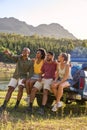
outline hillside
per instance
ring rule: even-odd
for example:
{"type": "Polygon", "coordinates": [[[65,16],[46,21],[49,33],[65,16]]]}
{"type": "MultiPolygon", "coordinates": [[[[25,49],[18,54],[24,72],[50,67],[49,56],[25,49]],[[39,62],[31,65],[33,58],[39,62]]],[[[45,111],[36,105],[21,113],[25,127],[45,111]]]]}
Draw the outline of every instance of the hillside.
{"type": "Polygon", "coordinates": [[[9,18],[0,18],[0,32],[10,33],[14,33],[26,35],[28,36],[29,34],[29,36],[37,34],[37,35],[42,36],[48,37],[61,38],[76,39],[76,37],[71,33],[59,24],[55,23],[52,23],[48,25],[46,24],[40,24],[40,25],[35,27],[31,25],[29,25],[26,23],[22,21],[19,21],[18,19],[11,17],[9,18]]]}

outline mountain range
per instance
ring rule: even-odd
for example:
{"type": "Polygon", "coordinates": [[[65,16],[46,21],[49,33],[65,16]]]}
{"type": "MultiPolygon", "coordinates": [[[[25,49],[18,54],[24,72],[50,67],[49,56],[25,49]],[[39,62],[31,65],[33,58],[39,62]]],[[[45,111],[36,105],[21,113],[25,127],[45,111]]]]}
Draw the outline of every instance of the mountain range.
{"type": "Polygon", "coordinates": [[[13,17],[8,18],[4,17],[6,18],[0,18],[0,32],[9,33],[13,33],[22,34],[27,36],[38,35],[42,37],[48,37],[61,38],[76,39],[77,39],[73,34],[68,31],[69,30],[64,29],[64,27],[57,23],[45,24],[41,24],[35,27],[31,25],[28,25],[26,22],[22,21],[19,20],[13,17]]]}

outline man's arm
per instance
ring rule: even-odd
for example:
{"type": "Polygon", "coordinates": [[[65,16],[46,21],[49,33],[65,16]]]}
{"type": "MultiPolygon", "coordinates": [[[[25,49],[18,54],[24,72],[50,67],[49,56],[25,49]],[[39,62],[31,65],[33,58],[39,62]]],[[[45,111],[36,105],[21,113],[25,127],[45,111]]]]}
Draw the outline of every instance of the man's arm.
{"type": "Polygon", "coordinates": [[[7,57],[15,61],[16,63],[18,59],[18,56],[13,55],[9,50],[5,50],[4,53],[6,56],[7,54],[7,57]]]}

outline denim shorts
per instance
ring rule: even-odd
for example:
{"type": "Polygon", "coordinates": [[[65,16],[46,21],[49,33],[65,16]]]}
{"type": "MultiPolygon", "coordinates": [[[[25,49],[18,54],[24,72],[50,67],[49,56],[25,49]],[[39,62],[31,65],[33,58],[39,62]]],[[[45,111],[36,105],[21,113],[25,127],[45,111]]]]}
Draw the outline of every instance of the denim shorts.
{"type": "Polygon", "coordinates": [[[33,74],[34,75],[30,78],[32,79],[36,79],[37,81],[40,77],[41,79],[41,75],[37,74],[33,74]]]}

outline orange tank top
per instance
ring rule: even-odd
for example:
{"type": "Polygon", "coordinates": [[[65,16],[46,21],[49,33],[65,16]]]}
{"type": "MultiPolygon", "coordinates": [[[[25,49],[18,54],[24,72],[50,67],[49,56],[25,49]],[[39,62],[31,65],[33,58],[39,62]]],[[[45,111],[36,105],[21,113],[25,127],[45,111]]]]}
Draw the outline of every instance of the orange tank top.
{"type": "Polygon", "coordinates": [[[43,64],[44,60],[40,60],[42,61],[39,63],[37,63],[37,60],[35,60],[34,65],[34,73],[37,74],[41,74],[41,68],[43,64]]]}

